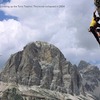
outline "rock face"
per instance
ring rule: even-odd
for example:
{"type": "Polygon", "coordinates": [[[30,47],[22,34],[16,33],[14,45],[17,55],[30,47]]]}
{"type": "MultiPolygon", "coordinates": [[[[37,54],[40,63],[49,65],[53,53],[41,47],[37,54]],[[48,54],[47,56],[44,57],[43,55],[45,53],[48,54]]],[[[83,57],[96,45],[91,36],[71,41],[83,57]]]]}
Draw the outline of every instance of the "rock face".
{"type": "Polygon", "coordinates": [[[100,72],[99,68],[88,63],[84,61],[80,61],[78,68],[81,74],[83,81],[82,82],[84,86],[86,91],[96,96],[97,98],[98,96],[98,100],[100,99],[100,72]]]}
{"type": "Polygon", "coordinates": [[[60,51],[58,48],[53,45],[49,44],[45,42],[41,42],[37,41],[29,44],[24,47],[23,51],[18,52],[12,55],[11,56],[7,62],[5,67],[3,71],[0,74],[0,81],[7,82],[9,83],[10,82],[18,84],[22,84],[27,86],[31,86],[36,85],[40,87],[48,89],[55,90],[62,92],[79,95],[80,93],[85,95],[84,90],[82,84],[82,80],[80,75],[78,71],[77,72],[77,67],[72,65],[71,63],[66,60],[64,56],[60,51]]]}
{"type": "Polygon", "coordinates": [[[15,85],[10,83],[9,85],[9,83],[5,83],[1,82],[0,84],[0,88],[2,88],[1,85],[1,83],[3,87],[4,85],[4,91],[0,92],[0,100],[97,100],[96,98],[91,95],[87,93],[86,94],[85,96],[81,95],[77,95],[79,96],[63,93],[59,92],[46,89],[41,88],[37,86],[27,87],[28,86],[19,85],[15,85]]]}
{"type": "Polygon", "coordinates": [[[13,89],[8,89],[4,91],[2,96],[1,99],[2,100],[24,100],[22,96],[23,95],[21,95],[19,90],[15,88],[11,88],[13,89]]]}

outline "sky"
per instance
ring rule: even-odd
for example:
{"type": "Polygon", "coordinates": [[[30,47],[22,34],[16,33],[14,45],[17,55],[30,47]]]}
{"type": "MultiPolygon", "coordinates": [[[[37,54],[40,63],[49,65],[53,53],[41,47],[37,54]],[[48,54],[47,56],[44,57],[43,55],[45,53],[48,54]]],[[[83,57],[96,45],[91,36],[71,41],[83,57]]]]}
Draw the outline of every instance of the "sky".
{"type": "Polygon", "coordinates": [[[66,58],[69,61],[73,64],[77,64],[81,61],[79,60],[84,60],[92,64],[98,65],[99,68],[100,62],[100,47],[95,39],[92,34],[88,32],[89,25],[91,21],[92,16],[95,9],[94,5],[93,0],[79,0],[75,1],[67,0],[33,0],[0,0],[0,66],[1,68],[5,66],[5,63],[10,56],[10,55],[22,50],[25,45],[31,42],[40,41],[44,41],[54,45],[59,48],[66,58]]]}

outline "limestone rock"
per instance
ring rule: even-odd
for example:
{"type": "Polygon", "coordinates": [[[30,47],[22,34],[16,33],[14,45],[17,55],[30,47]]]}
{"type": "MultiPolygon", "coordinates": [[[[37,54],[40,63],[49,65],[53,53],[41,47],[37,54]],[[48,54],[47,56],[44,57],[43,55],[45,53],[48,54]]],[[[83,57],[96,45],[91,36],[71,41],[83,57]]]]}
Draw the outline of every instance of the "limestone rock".
{"type": "Polygon", "coordinates": [[[12,83],[8,83],[0,82],[0,89],[3,87],[4,90],[0,91],[0,100],[97,100],[95,97],[87,93],[86,94],[85,96],[83,95],[82,94],[77,96],[78,95],[74,95],[58,92],[59,91],[54,91],[38,87],[39,86],[32,86],[28,87],[30,86],[21,85],[17,85],[12,83]]]}
{"type": "Polygon", "coordinates": [[[84,90],[83,92],[82,80],[80,75],[78,71],[77,72],[77,67],[72,65],[69,61],[66,60],[64,56],[60,51],[58,48],[51,44],[49,44],[45,42],[41,42],[37,41],[29,44],[25,46],[23,50],[16,53],[12,55],[11,56],[7,62],[5,67],[3,71],[1,72],[0,76],[0,80],[4,82],[10,82],[14,83],[19,84],[30,86],[36,85],[41,87],[44,88],[54,90],[58,90],[56,91],[67,93],[79,95],[81,93],[85,95],[84,90]]]}
{"type": "Polygon", "coordinates": [[[100,98],[100,71],[98,67],[90,64],[85,61],[82,61],[83,63],[80,62],[78,67],[79,71],[81,74],[82,78],[82,82],[85,88],[85,92],[86,91],[92,94],[93,95],[94,95],[99,98],[100,98]],[[82,63],[82,67],[81,65],[82,63]]]}

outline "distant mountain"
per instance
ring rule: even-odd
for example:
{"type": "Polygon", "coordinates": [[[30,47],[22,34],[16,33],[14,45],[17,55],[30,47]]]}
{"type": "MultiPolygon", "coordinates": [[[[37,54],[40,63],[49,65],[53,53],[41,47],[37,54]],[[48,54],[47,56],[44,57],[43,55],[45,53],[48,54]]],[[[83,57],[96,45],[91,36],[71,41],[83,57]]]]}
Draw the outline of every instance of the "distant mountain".
{"type": "Polygon", "coordinates": [[[88,68],[86,67],[90,65],[90,64],[83,60],[81,60],[78,66],[78,70],[82,70],[86,68],[88,68]]]}
{"type": "MultiPolygon", "coordinates": [[[[0,74],[0,82],[1,100],[4,100],[5,96],[10,98],[10,99],[7,100],[11,100],[10,96],[14,93],[13,92],[15,93],[12,99],[17,98],[16,95],[19,97],[24,99],[24,96],[28,97],[26,96],[30,97],[27,99],[25,98],[25,100],[32,100],[32,99],[28,99],[35,96],[37,98],[39,94],[39,96],[44,98],[43,100],[97,100],[94,96],[90,95],[87,93],[85,93],[84,88],[82,82],[82,78],[77,68],[77,66],[73,65],[68,61],[66,60],[64,56],[58,48],[51,44],[44,42],[37,41],[29,44],[24,47],[23,50],[16,53],[12,55],[11,56],[8,60],[5,67],[1,73],[0,74]],[[16,88],[19,92],[18,92],[13,91],[13,88],[16,88]],[[31,93],[29,92],[30,90],[31,92],[31,93]],[[63,99],[60,98],[63,97],[63,99]],[[25,95],[24,92],[26,93],[25,95]]],[[[37,99],[40,100],[42,99],[37,99]]]]}
{"type": "Polygon", "coordinates": [[[83,80],[82,81],[83,84],[85,88],[85,92],[86,91],[92,94],[93,95],[94,95],[99,98],[98,100],[100,99],[100,71],[98,67],[90,64],[84,61],[80,61],[79,66],[78,64],[78,69],[81,75],[83,80]]]}

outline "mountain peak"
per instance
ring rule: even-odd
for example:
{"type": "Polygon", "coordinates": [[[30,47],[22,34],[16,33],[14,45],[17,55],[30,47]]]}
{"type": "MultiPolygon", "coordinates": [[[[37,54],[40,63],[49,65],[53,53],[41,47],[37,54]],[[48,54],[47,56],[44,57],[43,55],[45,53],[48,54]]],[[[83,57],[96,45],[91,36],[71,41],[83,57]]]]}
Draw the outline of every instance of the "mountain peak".
{"type": "Polygon", "coordinates": [[[83,60],[81,60],[78,66],[79,71],[80,70],[86,68],[88,68],[86,67],[90,65],[90,64],[83,60]]]}
{"type": "Polygon", "coordinates": [[[35,85],[40,87],[43,88],[54,90],[61,92],[62,92],[79,95],[80,93],[84,94],[84,90],[83,90],[81,82],[82,80],[80,75],[78,71],[73,66],[70,62],[68,62],[64,56],[58,48],[51,44],[49,44],[45,42],[37,41],[38,42],[33,42],[26,45],[23,50],[16,53],[11,56],[8,60],[4,69],[1,73],[0,76],[0,80],[4,82],[8,82],[25,85],[27,86],[31,86],[35,85]]]}

